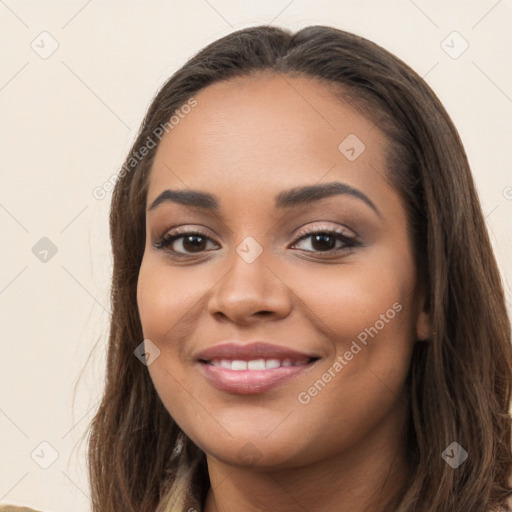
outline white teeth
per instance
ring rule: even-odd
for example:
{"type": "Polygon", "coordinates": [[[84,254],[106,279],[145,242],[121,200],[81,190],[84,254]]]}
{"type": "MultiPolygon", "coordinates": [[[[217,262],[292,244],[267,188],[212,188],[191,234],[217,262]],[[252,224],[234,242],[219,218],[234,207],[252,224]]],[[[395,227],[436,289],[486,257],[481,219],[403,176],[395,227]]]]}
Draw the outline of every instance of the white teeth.
{"type": "Polygon", "coordinates": [[[234,370],[247,370],[248,365],[247,361],[238,360],[234,360],[233,362],[232,360],[231,369],[234,370]]]}
{"type": "Polygon", "coordinates": [[[248,362],[247,366],[249,370],[263,370],[266,368],[266,364],[264,359],[259,359],[257,360],[252,360],[248,362]]]}
{"type": "Polygon", "coordinates": [[[259,359],[247,361],[241,360],[233,360],[221,359],[223,360],[214,359],[209,362],[214,366],[237,371],[244,370],[260,370],[273,369],[281,367],[299,366],[307,364],[308,360],[295,361],[293,362],[289,359],[280,360],[276,359],[259,359]]]}

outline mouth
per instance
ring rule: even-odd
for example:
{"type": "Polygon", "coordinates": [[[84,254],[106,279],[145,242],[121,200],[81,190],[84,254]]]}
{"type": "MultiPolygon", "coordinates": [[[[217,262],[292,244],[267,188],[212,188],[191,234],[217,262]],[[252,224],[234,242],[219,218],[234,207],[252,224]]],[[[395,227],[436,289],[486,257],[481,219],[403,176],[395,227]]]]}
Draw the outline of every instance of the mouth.
{"type": "Polygon", "coordinates": [[[304,354],[284,347],[258,342],[244,345],[230,343],[216,346],[201,352],[196,359],[203,375],[211,385],[224,392],[243,395],[264,393],[287,382],[310,369],[321,358],[315,355],[304,354]]]}
{"type": "Polygon", "coordinates": [[[256,371],[273,370],[277,368],[287,368],[297,366],[304,366],[317,360],[318,358],[311,357],[309,358],[294,360],[288,358],[282,359],[264,359],[264,358],[248,360],[244,360],[240,359],[236,360],[224,359],[200,360],[201,363],[207,364],[218,368],[222,368],[234,371],[256,371]]]}

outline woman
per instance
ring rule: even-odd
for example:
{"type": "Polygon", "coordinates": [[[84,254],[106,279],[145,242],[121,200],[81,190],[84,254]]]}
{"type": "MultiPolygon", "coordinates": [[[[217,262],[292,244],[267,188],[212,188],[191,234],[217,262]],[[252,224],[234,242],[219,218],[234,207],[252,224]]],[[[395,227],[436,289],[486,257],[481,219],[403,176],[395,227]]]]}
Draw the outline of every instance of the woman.
{"type": "Polygon", "coordinates": [[[262,510],[480,512],[507,509],[512,465],[510,404],[512,361],[510,330],[502,287],[464,149],[448,114],[425,82],[399,59],[361,37],[328,27],[312,26],[295,33],[263,25],[234,32],[203,49],[171,77],[153,101],[117,182],[111,208],[111,232],[114,255],[113,306],[105,395],[90,431],[90,471],[94,511],[187,511],[222,512],[262,510]]]}
{"type": "Polygon", "coordinates": [[[239,30],[205,47],[169,79],[152,103],[114,190],[110,222],[114,260],[112,296],[113,306],[105,394],[90,431],[89,457],[94,511],[217,512],[279,510],[294,511],[479,512],[511,510],[511,420],[512,350],[503,290],[463,145],[448,115],[428,85],[401,60],[364,38],[326,26],[312,26],[293,33],[269,25],[239,30]]]}

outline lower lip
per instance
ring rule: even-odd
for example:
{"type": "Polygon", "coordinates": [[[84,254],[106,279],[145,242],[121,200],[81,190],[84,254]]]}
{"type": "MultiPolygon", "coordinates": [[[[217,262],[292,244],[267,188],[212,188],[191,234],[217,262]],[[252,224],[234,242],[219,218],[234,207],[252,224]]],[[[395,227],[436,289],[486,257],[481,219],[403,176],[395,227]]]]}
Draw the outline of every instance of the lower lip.
{"type": "Polygon", "coordinates": [[[232,370],[201,362],[200,365],[204,375],[213,386],[222,391],[235,394],[256,394],[263,393],[297,376],[303,372],[311,368],[315,361],[303,365],[284,367],[262,370],[232,370]]]}

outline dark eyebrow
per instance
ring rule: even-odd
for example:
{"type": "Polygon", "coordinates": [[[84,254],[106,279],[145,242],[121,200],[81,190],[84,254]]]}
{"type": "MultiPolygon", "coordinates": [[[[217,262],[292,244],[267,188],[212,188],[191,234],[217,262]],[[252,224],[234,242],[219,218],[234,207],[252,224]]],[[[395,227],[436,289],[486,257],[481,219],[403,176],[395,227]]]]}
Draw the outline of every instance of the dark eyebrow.
{"type": "MultiPolygon", "coordinates": [[[[294,188],[277,194],[275,202],[276,208],[289,208],[313,202],[335,195],[347,194],[359,199],[372,208],[378,216],[381,216],[380,212],[372,201],[362,192],[344,183],[338,182],[331,182],[331,183],[303,186],[294,188]]],[[[154,209],[163,202],[172,202],[188,206],[201,208],[212,211],[219,211],[219,203],[216,197],[212,194],[190,189],[184,190],[171,190],[169,189],[164,191],[156,198],[148,209],[149,211],[154,209]]]]}
{"type": "Polygon", "coordinates": [[[347,194],[359,199],[372,208],[380,218],[381,214],[375,205],[363,192],[344,183],[338,182],[331,182],[329,183],[298,187],[279,193],[276,198],[276,207],[281,208],[288,208],[303,204],[307,204],[330,196],[347,194]]]}
{"type": "Polygon", "coordinates": [[[156,198],[148,209],[149,212],[154,209],[163,202],[172,202],[188,206],[202,208],[213,211],[216,211],[220,208],[218,202],[214,195],[211,194],[193,190],[171,190],[169,189],[164,191],[156,198]]]}

